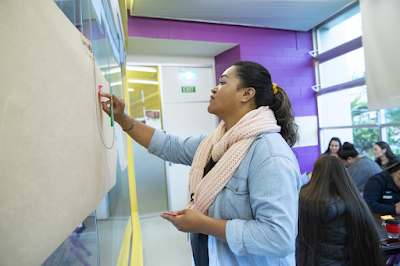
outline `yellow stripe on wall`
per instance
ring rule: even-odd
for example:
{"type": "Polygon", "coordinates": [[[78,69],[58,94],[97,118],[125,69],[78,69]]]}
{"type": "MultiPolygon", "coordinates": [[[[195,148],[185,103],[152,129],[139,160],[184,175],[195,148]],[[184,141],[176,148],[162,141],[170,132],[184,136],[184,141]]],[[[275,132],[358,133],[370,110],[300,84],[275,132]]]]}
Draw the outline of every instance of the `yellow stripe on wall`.
{"type": "Polygon", "coordinates": [[[117,266],[125,266],[129,265],[129,260],[130,246],[132,234],[132,218],[130,217],[126,227],[122,244],[117,264],[117,266]]]}
{"type": "MultiPolygon", "coordinates": [[[[127,143],[127,156],[128,168],[129,184],[130,200],[133,236],[132,239],[132,247],[131,266],[143,266],[143,253],[141,232],[137,204],[137,198],[135,177],[134,164],[133,152],[132,143],[132,139],[128,136],[127,143]]],[[[130,115],[130,104],[127,80],[125,74],[122,78],[122,83],[124,95],[125,102],[127,103],[127,111],[130,115]]],[[[125,64],[123,67],[125,68],[125,64]]]]}

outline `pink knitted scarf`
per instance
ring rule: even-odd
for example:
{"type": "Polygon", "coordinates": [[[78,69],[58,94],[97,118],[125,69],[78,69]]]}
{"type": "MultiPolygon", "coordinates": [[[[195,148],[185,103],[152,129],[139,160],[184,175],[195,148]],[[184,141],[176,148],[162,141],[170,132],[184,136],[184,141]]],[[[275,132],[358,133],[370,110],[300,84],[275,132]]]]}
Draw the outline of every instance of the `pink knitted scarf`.
{"type": "Polygon", "coordinates": [[[273,111],[267,106],[263,106],[249,112],[236,123],[230,130],[225,133],[226,129],[224,120],[220,122],[219,126],[202,141],[195,154],[190,172],[187,202],[188,208],[199,210],[204,214],[207,214],[208,208],[214,201],[218,194],[225,186],[232,176],[247,153],[254,140],[261,134],[268,132],[280,132],[281,128],[277,123],[273,111]],[[213,160],[218,163],[207,174],[203,179],[204,169],[212,155],[213,160]],[[193,201],[191,201],[191,196],[194,192],[193,201]]]}

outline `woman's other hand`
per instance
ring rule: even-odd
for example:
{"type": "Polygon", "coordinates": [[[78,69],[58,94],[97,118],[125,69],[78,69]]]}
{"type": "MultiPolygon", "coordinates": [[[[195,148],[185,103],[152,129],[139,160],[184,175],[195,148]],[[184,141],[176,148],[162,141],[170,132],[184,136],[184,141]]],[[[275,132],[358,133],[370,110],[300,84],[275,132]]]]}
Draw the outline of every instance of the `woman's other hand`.
{"type": "MultiPolygon", "coordinates": [[[[113,108],[114,120],[120,124],[126,117],[127,116],[125,112],[125,104],[124,100],[115,95],[112,95],[113,104],[113,108]]],[[[99,95],[103,97],[109,98],[109,100],[101,102],[102,106],[102,108],[110,117],[111,115],[111,95],[107,93],[101,91],[100,90],[99,95]]]]}
{"type": "Polygon", "coordinates": [[[312,174],[312,172],[311,172],[307,174],[308,179],[311,180],[312,174]]]}
{"type": "Polygon", "coordinates": [[[398,203],[395,203],[395,206],[396,214],[400,214],[400,202],[396,202],[398,203]]]}
{"type": "Polygon", "coordinates": [[[183,232],[198,233],[203,233],[203,226],[205,225],[205,221],[208,217],[199,211],[191,209],[186,209],[181,211],[177,212],[178,216],[176,216],[165,214],[161,214],[160,216],[165,219],[171,222],[178,230],[183,232]]]}

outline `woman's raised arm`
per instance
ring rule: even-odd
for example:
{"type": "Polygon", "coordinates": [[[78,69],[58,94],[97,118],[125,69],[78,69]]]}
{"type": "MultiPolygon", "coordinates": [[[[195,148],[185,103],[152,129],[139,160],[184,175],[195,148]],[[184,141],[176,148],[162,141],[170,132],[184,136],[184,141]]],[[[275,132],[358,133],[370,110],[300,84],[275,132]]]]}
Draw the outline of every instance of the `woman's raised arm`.
{"type": "MultiPolygon", "coordinates": [[[[113,108],[114,120],[119,123],[123,130],[127,131],[129,129],[128,134],[131,138],[147,149],[150,142],[155,131],[155,128],[148,126],[141,122],[133,118],[124,112],[125,104],[124,100],[115,95],[112,96],[113,104],[113,108]],[[132,127],[134,121],[135,121],[135,125],[132,127]]],[[[101,102],[103,110],[110,116],[111,110],[111,95],[107,93],[103,92],[99,92],[99,95],[103,97],[109,98],[109,100],[101,102]]]]}

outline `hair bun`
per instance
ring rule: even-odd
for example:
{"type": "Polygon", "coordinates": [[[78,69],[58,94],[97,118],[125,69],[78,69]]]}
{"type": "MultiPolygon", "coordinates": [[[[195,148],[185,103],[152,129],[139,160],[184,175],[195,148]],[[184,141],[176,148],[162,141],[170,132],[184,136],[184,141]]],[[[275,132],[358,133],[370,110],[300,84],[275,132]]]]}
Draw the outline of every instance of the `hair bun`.
{"type": "Polygon", "coordinates": [[[354,150],[354,145],[350,143],[346,142],[345,142],[342,147],[343,149],[348,150],[354,150]]]}

